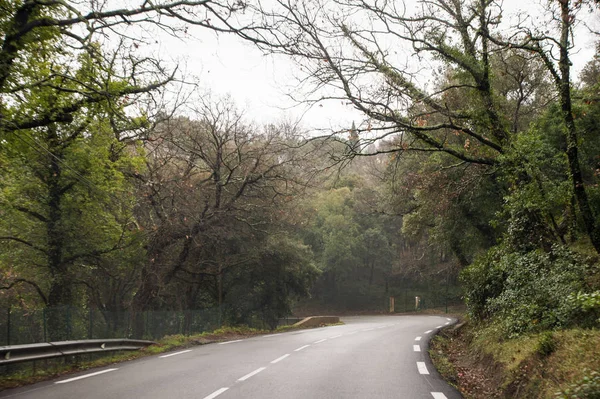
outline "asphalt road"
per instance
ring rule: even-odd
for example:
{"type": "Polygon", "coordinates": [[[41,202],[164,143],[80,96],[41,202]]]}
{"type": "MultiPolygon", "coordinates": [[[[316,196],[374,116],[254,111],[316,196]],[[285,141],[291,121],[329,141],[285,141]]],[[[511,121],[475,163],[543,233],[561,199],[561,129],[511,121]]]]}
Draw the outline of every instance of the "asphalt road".
{"type": "Polygon", "coordinates": [[[88,399],[101,398],[183,398],[206,399],[258,398],[262,399],[325,398],[420,398],[449,399],[462,398],[459,393],[443,381],[431,364],[427,351],[429,339],[436,330],[455,322],[449,318],[438,316],[359,316],[343,318],[345,325],[253,337],[243,340],[200,346],[87,371],[58,379],[0,393],[0,398],[88,399]]]}

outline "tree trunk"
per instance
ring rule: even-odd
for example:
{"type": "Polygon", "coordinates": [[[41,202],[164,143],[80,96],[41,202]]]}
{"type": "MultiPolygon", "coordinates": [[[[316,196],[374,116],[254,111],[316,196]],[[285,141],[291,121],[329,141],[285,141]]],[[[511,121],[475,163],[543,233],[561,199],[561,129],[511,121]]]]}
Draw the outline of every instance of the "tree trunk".
{"type": "Polygon", "coordinates": [[[570,71],[571,63],[569,56],[569,39],[570,29],[572,22],[570,2],[566,0],[559,1],[561,9],[561,25],[560,56],[559,65],[561,75],[559,85],[561,108],[566,129],[565,135],[567,147],[566,153],[568,160],[570,176],[572,181],[574,193],[586,231],[597,253],[600,253],[600,232],[590,205],[587,193],[584,184],[578,154],[578,146],[577,133],[573,115],[571,95],[570,71]]]}

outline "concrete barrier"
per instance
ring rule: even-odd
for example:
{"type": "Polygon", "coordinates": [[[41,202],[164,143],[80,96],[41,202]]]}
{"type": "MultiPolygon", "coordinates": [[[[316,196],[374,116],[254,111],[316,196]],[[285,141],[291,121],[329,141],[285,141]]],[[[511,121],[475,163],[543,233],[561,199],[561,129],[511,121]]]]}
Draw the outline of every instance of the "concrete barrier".
{"type": "Polygon", "coordinates": [[[339,323],[339,316],[312,316],[311,317],[307,317],[293,325],[295,327],[317,327],[326,324],[330,324],[339,323]]]}

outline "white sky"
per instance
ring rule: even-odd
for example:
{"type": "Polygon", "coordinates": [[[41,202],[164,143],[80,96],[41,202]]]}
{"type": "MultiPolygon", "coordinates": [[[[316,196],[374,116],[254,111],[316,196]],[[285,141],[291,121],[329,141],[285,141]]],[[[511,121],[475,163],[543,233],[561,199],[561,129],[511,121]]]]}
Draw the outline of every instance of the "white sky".
{"type": "MultiPolygon", "coordinates": [[[[349,128],[354,120],[358,123],[364,119],[362,115],[340,101],[329,101],[309,109],[304,105],[299,105],[288,97],[287,93],[294,92],[296,77],[300,76],[300,72],[291,61],[281,56],[265,56],[250,43],[246,43],[232,35],[219,34],[203,29],[191,31],[195,38],[177,39],[165,36],[159,39],[159,51],[162,58],[172,59],[180,64],[187,75],[196,77],[202,90],[209,90],[215,95],[230,95],[235,101],[239,108],[244,110],[247,118],[258,123],[276,122],[284,119],[293,120],[302,119],[302,125],[309,130],[349,128]]],[[[574,67],[574,77],[576,77],[584,64],[591,59],[594,52],[594,39],[583,26],[576,34],[577,54],[573,57],[574,67]]],[[[505,21],[519,13],[528,13],[532,16],[539,12],[536,8],[538,1],[526,0],[504,0],[503,5],[505,21]]],[[[407,0],[407,3],[415,3],[415,0],[407,0]]],[[[587,14],[587,11],[581,11],[581,15],[587,14]]],[[[548,0],[538,0],[543,3],[548,0]]]]}

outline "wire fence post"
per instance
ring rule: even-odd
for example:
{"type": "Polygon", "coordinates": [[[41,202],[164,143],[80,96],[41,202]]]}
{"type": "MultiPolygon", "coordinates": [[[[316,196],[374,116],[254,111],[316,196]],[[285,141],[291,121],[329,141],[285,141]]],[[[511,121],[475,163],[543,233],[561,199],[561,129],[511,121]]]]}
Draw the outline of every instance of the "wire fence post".
{"type": "Polygon", "coordinates": [[[69,340],[70,340],[71,332],[71,319],[70,308],[68,305],[66,308],[66,339],[69,340]]]}
{"type": "Polygon", "coordinates": [[[93,308],[89,308],[89,324],[88,335],[88,339],[92,339],[93,337],[93,308]]]}
{"type": "Polygon", "coordinates": [[[43,318],[43,332],[44,342],[48,342],[47,335],[47,321],[46,308],[44,307],[42,312],[43,318]]]}
{"type": "Polygon", "coordinates": [[[7,310],[7,346],[10,345],[10,341],[11,325],[11,309],[10,304],[7,310]]]}

